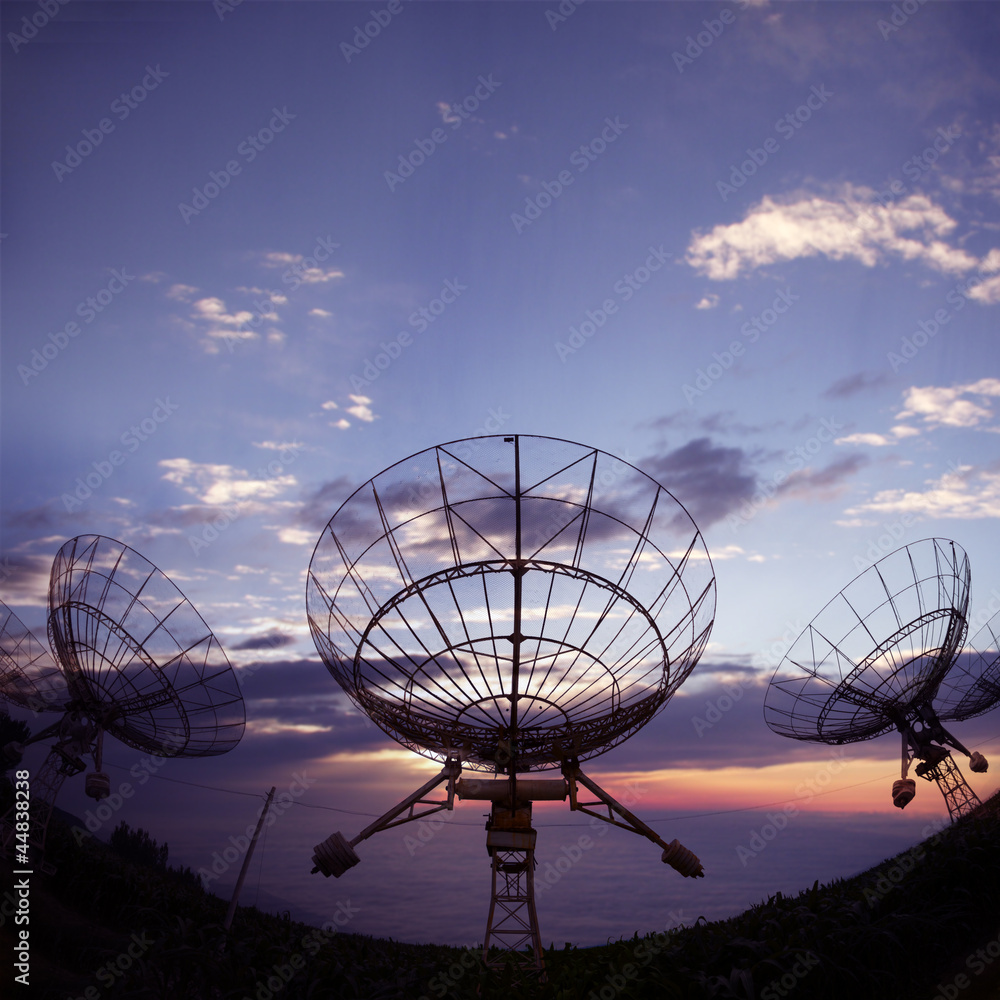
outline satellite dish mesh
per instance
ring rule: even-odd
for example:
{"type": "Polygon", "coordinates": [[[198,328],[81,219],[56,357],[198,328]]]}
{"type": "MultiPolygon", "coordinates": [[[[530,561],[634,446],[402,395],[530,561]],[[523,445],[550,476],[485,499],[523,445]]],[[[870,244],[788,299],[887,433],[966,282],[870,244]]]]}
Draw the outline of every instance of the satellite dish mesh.
{"type": "Polygon", "coordinates": [[[56,555],[50,576],[48,630],[53,651],[61,664],[71,702],[126,745],[165,756],[196,757],[223,754],[238,744],[245,727],[245,709],[234,671],[213,632],[178,588],[146,558],[119,541],[99,535],[84,535],[66,542],[56,555]]]}
{"type": "Polygon", "coordinates": [[[427,449],[384,470],[353,493],[328,522],[314,551],[308,574],[307,607],[312,636],[327,668],[360,708],[399,743],[431,757],[458,754],[471,769],[491,770],[512,757],[514,771],[541,770],[599,754],[621,742],[652,718],[693,669],[707,641],[715,614],[715,575],[702,536],[686,510],[666,489],[631,465],[599,450],[554,438],[521,435],[465,439],[427,449]]]}
{"type": "Polygon", "coordinates": [[[899,548],[864,571],[825,606],[793,644],[776,671],[766,694],[764,712],[768,726],[779,734],[796,739],[841,744],[871,739],[892,729],[920,705],[931,701],[964,643],[970,583],[969,560],[960,546],[948,539],[930,538],[899,548]]]}
{"type": "Polygon", "coordinates": [[[998,613],[966,643],[967,650],[960,654],[951,670],[946,674],[935,697],[935,703],[940,719],[961,721],[984,714],[1000,702],[1000,613],[998,613]]]}
{"type": "Polygon", "coordinates": [[[5,604],[0,601],[0,699],[5,698],[17,705],[35,712],[48,711],[62,711],[69,697],[65,680],[49,651],[5,604]]]}

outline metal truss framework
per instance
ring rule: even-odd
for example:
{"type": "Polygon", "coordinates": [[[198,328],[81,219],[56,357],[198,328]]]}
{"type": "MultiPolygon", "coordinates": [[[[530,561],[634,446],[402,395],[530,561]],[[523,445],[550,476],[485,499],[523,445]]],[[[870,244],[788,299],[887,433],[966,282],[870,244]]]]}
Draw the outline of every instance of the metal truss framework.
{"type": "Polygon", "coordinates": [[[513,776],[493,779],[463,779],[461,761],[450,757],[441,772],[373,822],[349,842],[339,830],[314,848],[312,872],[339,877],[362,860],[353,848],[377,832],[402,825],[454,807],[454,798],[492,802],[492,808],[487,827],[487,847],[491,860],[491,897],[482,953],[485,966],[498,969],[512,962],[522,973],[545,974],[536,907],[534,884],[536,832],[531,825],[531,802],[569,800],[570,808],[643,836],[662,848],[661,861],[687,877],[703,877],[703,868],[697,857],[676,840],[668,843],[579,769],[577,762],[567,762],[561,779],[543,779],[513,776]],[[595,798],[583,800],[579,788],[588,790],[595,798]],[[435,788],[446,785],[439,797],[432,797],[435,788]]]}
{"type": "Polygon", "coordinates": [[[556,439],[519,435],[478,438],[437,446],[394,465],[359,488],[333,516],[318,541],[308,570],[307,611],[316,647],[331,673],[366,715],[402,745],[438,760],[458,754],[469,769],[510,773],[559,768],[564,760],[592,758],[623,741],[654,717],[696,665],[714,622],[715,581],[704,540],[687,512],[670,493],[639,470],[599,450],[556,439]]]}
{"type": "Polygon", "coordinates": [[[936,781],[944,797],[952,821],[973,811],[981,805],[981,800],[969,786],[949,751],[937,764],[930,766],[923,764],[917,766],[916,773],[927,781],[936,781]]]}
{"type": "MultiPolygon", "coordinates": [[[[105,536],[85,535],[67,541],[55,556],[50,577],[47,628],[50,649],[46,649],[7,606],[0,603],[0,698],[29,711],[59,713],[59,721],[35,733],[25,744],[55,740],[41,770],[33,776],[31,789],[32,845],[42,852],[55,799],[64,778],[87,769],[82,757],[92,756],[97,771],[87,777],[87,794],[96,799],[108,797],[111,782],[101,770],[104,732],[136,750],[168,757],[202,757],[225,753],[239,743],[245,727],[245,709],[236,676],[218,640],[187,598],[157,567],[127,545],[105,536]]],[[[14,840],[10,811],[3,821],[2,843],[6,853],[14,840]]],[[[25,746],[14,743],[3,749],[10,761],[19,760],[25,746]]]]}
{"type": "Polygon", "coordinates": [[[902,776],[893,786],[893,804],[902,809],[913,799],[916,784],[906,776],[911,761],[918,760],[917,775],[937,781],[953,819],[980,804],[945,746],[955,748],[970,758],[972,771],[984,772],[988,765],[982,754],[970,752],[942,723],[966,719],[987,711],[1000,700],[1000,646],[996,616],[967,643],[971,573],[966,553],[952,540],[931,537],[900,548],[869,567],[830,601],[796,640],[774,674],[765,699],[765,719],[772,730],[789,738],[839,745],[871,739],[895,728],[903,735],[902,776]]]}

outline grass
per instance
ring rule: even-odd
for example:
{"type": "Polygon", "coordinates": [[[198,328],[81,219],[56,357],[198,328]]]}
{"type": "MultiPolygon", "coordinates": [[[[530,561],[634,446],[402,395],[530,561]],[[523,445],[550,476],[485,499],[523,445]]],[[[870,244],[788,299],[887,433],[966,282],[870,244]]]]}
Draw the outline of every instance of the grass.
{"type": "MultiPolygon", "coordinates": [[[[52,822],[48,857],[59,869],[54,877],[32,876],[31,894],[31,997],[46,1000],[121,998],[213,1000],[351,1000],[418,1000],[422,998],[538,998],[542,1000],[654,998],[664,1000],[711,997],[771,1000],[776,997],[893,1000],[997,1000],[1000,996],[1000,958],[989,954],[990,943],[1000,952],[1000,792],[979,810],[906,852],[852,878],[814,886],[793,897],[777,894],[735,917],[655,935],[643,934],[598,947],[546,951],[547,981],[517,982],[512,970],[487,972],[477,953],[447,946],[411,945],[354,934],[329,934],[283,917],[241,907],[228,940],[220,928],[228,903],[204,891],[181,872],[157,870],[125,860],[91,837],[78,844],[66,823],[52,822]]],[[[8,916],[0,929],[0,948],[13,952],[13,923],[8,916]]]]}

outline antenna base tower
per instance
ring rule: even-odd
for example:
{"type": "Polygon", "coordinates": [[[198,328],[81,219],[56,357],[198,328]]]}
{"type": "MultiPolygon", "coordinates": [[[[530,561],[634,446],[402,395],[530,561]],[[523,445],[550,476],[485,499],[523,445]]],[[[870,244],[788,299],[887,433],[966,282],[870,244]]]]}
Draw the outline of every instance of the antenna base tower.
{"type": "Polygon", "coordinates": [[[944,797],[952,821],[973,811],[981,805],[981,801],[965,780],[961,772],[950,753],[946,753],[938,762],[929,766],[925,763],[917,766],[916,771],[918,776],[929,781],[936,781],[944,797]]]}
{"type": "Polygon", "coordinates": [[[483,961],[488,968],[502,969],[512,961],[518,971],[544,979],[544,963],[534,893],[534,852],[536,832],[531,826],[531,802],[526,802],[513,809],[498,803],[493,806],[487,828],[487,849],[491,857],[492,877],[492,892],[483,948],[483,961]]]}
{"type": "MultiPolygon", "coordinates": [[[[49,751],[41,767],[31,778],[28,846],[35,851],[34,865],[47,874],[54,874],[56,869],[44,861],[45,847],[48,825],[57,795],[66,777],[79,772],[67,769],[65,756],[59,747],[53,746],[49,751]]],[[[0,821],[0,832],[4,856],[11,859],[21,853],[15,841],[14,808],[13,805],[0,821]]]]}

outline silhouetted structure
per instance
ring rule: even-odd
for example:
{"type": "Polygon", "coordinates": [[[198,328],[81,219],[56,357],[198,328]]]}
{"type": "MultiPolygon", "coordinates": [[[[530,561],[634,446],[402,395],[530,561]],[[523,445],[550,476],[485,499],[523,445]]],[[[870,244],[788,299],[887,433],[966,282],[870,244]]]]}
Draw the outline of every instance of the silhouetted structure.
{"type": "MultiPolygon", "coordinates": [[[[56,555],[50,576],[48,632],[52,655],[5,605],[0,604],[0,696],[30,711],[58,713],[59,720],[35,733],[27,742],[54,741],[41,769],[31,776],[31,845],[43,854],[47,825],[56,796],[66,777],[85,771],[84,755],[93,757],[96,772],[87,775],[86,793],[97,801],[110,795],[110,778],[101,770],[104,732],[137,749],[167,757],[201,757],[226,753],[239,743],[245,727],[245,710],[236,677],[220,643],[185,596],[158,568],[125,544],[105,536],[85,535],[67,541],[56,555]]],[[[9,853],[16,837],[9,814],[2,823],[3,848],[9,853]]],[[[8,760],[19,760],[25,745],[12,743],[3,748],[8,760]]]]}
{"type": "Polygon", "coordinates": [[[532,801],[570,798],[570,807],[646,836],[663,849],[662,860],[689,877],[703,874],[699,860],[676,841],[668,844],[579,770],[580,762],[609,750],[651,720],[690,673],[704,648],[714,620],[715,590],[711,561],[697,526],[673,495],[636,468],[596,449],[553,438],[519,435],[468,439],[428,449],[383,471],[352,494],[325,527],[308,569],[307,610],[314,641],[330,672],[361,709],[399,744],[444,762],[441,773],[348,842],[338,831],[315,849],[315,871],[339,876],[360,860],[352,848],[373,833],[453,807],[454,795],[492,802],[486,843],[492,860],[493,887],[483,957],[491,966],[510,957],[538,970],[542,962],[533,886],[535,832],[531,825],[532,801]],[[559,779],[528,778],[525,774],[559,768],[559,779]],[[462,768],[503,778],[461,779],[462,768]],[[439,785],[446,785],[445,798],[428,798],[439,785]]]}
{"type": "Polygon", "coordinates": [[[966,553],[954,541],[931,537],[900,548],[868,568],[829,602],[796,640],[774,674],[765,699],[765,719],[772,730],[789,738],[832,744],[852,743],[874,738],[895,728],[902,734],[902,775],[892,786],[893,804],[903,809],[915,795],[915,782],[906,776],[911,762],[917,759],[916,775],[938,782],[953,820],[981,803],[965,781],[945,744],[968,755],[973,772],[987,771],[984,755],[970,751],[944,727],[943,721],[965,720],[986,711],[1000,700],[1000,658],[995,627],[988,623],[964,652],[971,573],[966,553]]]}

